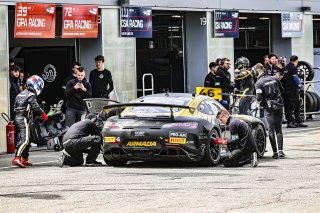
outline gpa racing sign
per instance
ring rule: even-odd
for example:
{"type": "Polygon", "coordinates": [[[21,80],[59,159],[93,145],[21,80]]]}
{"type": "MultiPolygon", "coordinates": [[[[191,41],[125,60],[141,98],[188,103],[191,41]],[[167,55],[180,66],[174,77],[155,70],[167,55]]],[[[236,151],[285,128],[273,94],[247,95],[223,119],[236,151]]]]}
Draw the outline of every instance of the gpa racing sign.
{"type": "Polygon", "coordinates": [[[56,9],[55,5],[51,4],[43,4],[21,3],[16,3],[15,18],[14,38],[55,38],[55,21],[56,9]]]}
{"type": "Polygon", "coordinates": [[[121,30],[120,35],[121,33],[121,37],[126,37],[147,38],[152,38],[152,12],[151,8],[145,7],[122,7],[121,10],[120,14],[121,30]]]}
{"type": "Polygon", "coordinates": [[[228,37],[239,38],[239,12],[237,11],[216,10],[214,13],[214,37],[228,37]]]}
{"type": "Polygon", "coordinates": [[[281,13],[281,21],[282,37],[302,37],[303,35],[303,13],[299,12],[285,12],[281,13]]]}
{"type": "Polygon", "coordinates": [[[62,38],[98,38],[98,6],[84,5],[64,5],[63,8],[62,32],[62,38]]]}

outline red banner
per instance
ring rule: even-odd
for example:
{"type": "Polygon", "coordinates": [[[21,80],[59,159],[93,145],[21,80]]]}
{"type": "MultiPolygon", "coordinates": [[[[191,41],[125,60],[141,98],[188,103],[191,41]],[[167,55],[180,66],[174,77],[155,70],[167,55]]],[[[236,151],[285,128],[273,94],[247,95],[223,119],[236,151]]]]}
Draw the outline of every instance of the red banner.
{"type": "Polygon", "coordinates": [[[63,8],[62,31],[62,38],[98,38],[98,7],[89,5],[64,5],[63,8]]]}
{"type": "Polygon", "coordinates": [[[55,5],[51,4],[42,4],[20,3],[16,3],[15,18],[15,24],[14,37],[17,38],[55,38],[55,21],[56,9],[55,5]]]}

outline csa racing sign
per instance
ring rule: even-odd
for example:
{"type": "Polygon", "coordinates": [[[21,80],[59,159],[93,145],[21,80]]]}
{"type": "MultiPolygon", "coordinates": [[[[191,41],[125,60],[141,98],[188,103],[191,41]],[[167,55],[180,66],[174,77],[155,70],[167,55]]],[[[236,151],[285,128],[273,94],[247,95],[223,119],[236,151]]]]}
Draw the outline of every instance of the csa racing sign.
{"type": "Polygon", "coordinates": [[[40,4],[20,3],[16,3],[15,18],[15,22],[14,37],[17,38],[55,38],[55,21],[56,9],[55,5],[51,4],[40,4]]]}
{"type": "Polygon", "coordinates": [[[214,13],[214,37],[226,37],[239,38],[239,12],[237,11],[216,10],[214,13]]]}
{"type": "Polygon", "coordinates": [[[146,38],[152,38],[152,9],[147,7],[122,7],[121,10],[120,14],[121,24],[121,37],[127,37],[146,38]]]}

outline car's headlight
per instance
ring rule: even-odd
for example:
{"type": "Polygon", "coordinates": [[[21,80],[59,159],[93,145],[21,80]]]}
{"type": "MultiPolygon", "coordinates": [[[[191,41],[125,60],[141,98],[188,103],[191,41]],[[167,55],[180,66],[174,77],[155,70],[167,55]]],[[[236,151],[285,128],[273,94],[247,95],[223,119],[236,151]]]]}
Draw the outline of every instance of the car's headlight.
{"type": "Polygon", "coordinates": [[[168,128],[181,129],[196,129],[198,127],[198,123],[194,122],[188,122],[184,123],[173,123],[165,124],[161,127],[166,129],[168,128]]]}

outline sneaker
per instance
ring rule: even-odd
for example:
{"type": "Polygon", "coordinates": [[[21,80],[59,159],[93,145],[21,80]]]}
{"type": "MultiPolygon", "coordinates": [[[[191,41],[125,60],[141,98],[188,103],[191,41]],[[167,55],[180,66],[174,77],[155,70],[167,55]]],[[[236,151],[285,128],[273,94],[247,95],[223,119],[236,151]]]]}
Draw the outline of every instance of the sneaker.
{"type": "Polygon", "coordinates": [[[251,166],[253,167],[257,167],[258,163],[257,153],[255,152],[253,152],[252,155],[251,166]]]}
{"type": "Polygon", "coordinates": [[[30,145],[30,147],[37,147],[37,144],[31,142],[30,145]]]}
{"type": "Polygon", "coordinates": [[[60,154],[58,161],[58,165],[59,167],[63,167],[65,164],[66,166],[65,161],[66,157],[70,157],[70,156],[65,150],[64,148],[61,152],[61,156],[60,154]]]}
{"type": "Polygon", "coordinates": [[[272,157],[274,159],[278,159],[279,157],[278,153],[276,152],[275,152],[272,157]]]}
{"type": "Polygon", "coordinates": [[[23,158],[21,161],[22,164],[26,166],[32,166],[33,164],[29,162],[28,161],[28,156],[27,158],[23,158]]]}
{"type": "Polygon", "coordinates": [[[297,127],[308,127],[308,125],[303,123],[299,123],[298,125],[297,123],[297,127]]]}
{"type": "Polygon", "coordinates": [[[101,166],[102,164],[103,163],[96,161],[92,161],[94,162],[87,162],[86,161],[85,166],[101,166]]]}
{"type": "Polygon", "coordinates": [[[290,124],[287,124],[287,128],[296,128],[298,127],[294,124],[292,123],[288,123],[290,124]]]}
{"type": "Polygon", "coordinates": [[[286,156],[282,150],[279,151],[279,156],[280,158],[284,158],[286,156]]]}
{"type": "Polygon", "coordinates": [[[26,167],[21,161],[21,157],[17,156],[16,155],[12,162],[12,164],[17,166],[21,168],[26,168],[26,167]]]}

